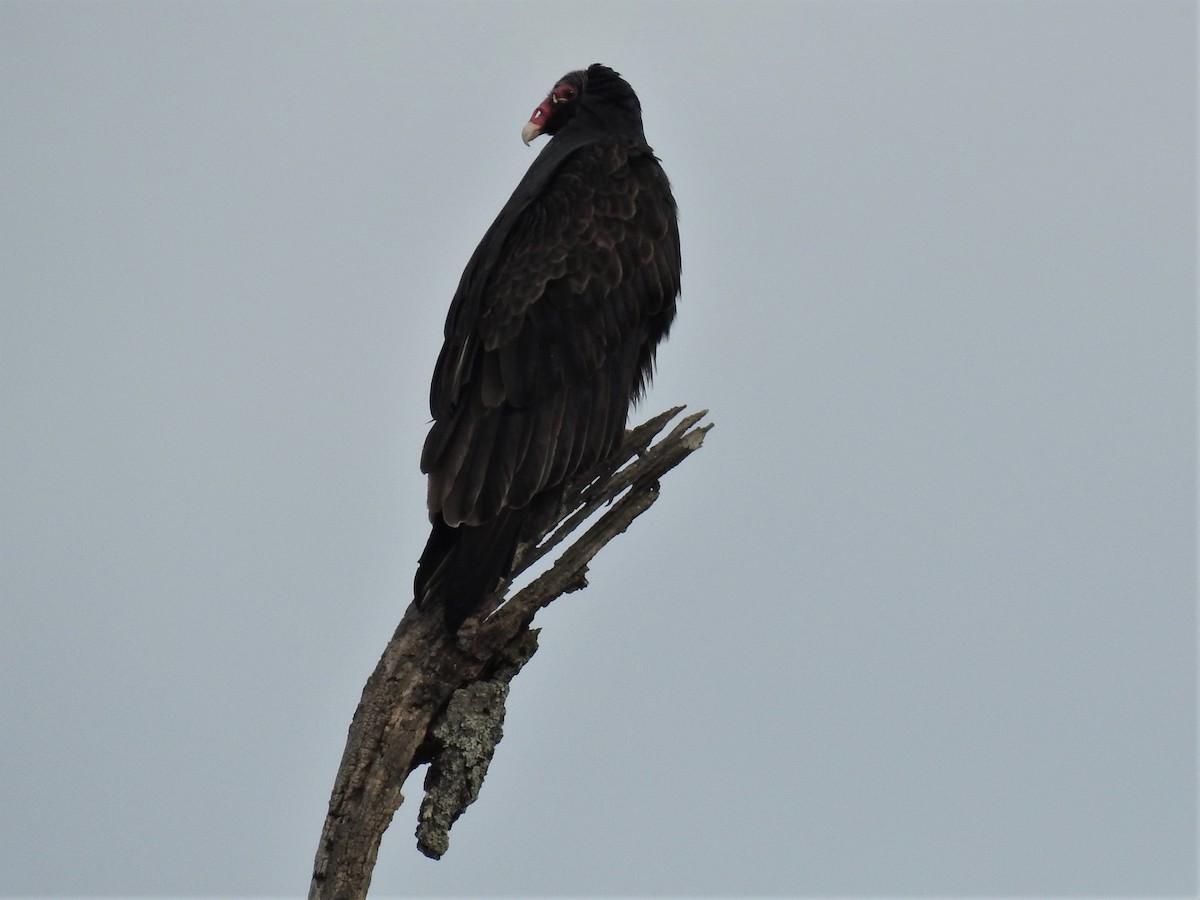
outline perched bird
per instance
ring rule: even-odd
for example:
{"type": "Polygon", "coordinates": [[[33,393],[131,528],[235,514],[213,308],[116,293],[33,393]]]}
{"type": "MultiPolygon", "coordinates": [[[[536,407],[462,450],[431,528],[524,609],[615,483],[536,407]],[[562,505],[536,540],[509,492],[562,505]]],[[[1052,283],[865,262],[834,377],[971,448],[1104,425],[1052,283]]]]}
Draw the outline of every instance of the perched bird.
{"type": "Polygon", "coordinates": [[[681,265],[676,206],[666,175],[644,136],[640,103],[631,86],[609,67],[598,64],[563,76],[521,130],[526,144],[541,134],[552,136],[480,242],[464,271],[449,310],[429,397],[433,423],[422,451],[421,470],[428,475],[428,508],[432,529],[413,583],[418,604],[442,606],[448,628],[456,630],[508,574],[523,526],[542,500],[557,498],[568,481],[606,458],[621,442],[631,404],[642,395],[652,375],[656,346],[667,334],[676,313],[681,265]]]}

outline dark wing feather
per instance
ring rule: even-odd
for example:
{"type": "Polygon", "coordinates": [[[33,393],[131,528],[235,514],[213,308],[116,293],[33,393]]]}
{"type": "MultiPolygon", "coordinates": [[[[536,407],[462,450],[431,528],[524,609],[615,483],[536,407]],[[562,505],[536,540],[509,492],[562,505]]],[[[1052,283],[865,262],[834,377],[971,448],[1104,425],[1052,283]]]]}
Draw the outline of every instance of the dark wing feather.
{"type": "Polygon", "coordinates": [[[640,392],[652,369],[654,348],[670,326],[679,285],[679,255],[674,205],[664,173],[647,146],[630,138],[584,145],[562,163],[555,177],[519,216],[477,298],[457,296],[449,318],[447,340],[435,372],[431,404],[436,420],[422,456],[422,467],[430,476],[430,514],[452,526],[485,524],[504,508],[523,507],[539,492],[555,486],[609,454],[624,429],[630,401],[640,392]],[[454,307],[477,302],[480,315],[463,315],[454,307]]]}
{"type": "Polygon", "coordinates": [[[416,572],[415,589],[419,602],[439,597],[451,628],[456,628],[508,572],[529,509],[612,452],[624,432],[630,405],[642,392],[652,372],[655,348],[671,326],[679,287],[680,261],[675,206],[665,174],[643,139],[625,136],[544,151],[481,243],[463,275],[447,318],[446,339],[435,370],[430,397],[434,421],[422,453],[422,470],[429,475],[429,514],[434,527],[416,572]]]}

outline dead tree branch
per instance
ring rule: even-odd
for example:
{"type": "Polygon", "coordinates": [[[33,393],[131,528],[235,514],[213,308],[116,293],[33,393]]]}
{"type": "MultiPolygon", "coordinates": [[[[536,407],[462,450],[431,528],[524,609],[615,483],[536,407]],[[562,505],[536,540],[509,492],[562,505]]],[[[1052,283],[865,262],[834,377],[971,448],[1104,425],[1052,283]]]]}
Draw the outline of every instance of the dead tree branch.
{"type": "Polygon", "coordinates": [[[446,632],[440,610],[409,606],[366,686],[352,721],[317,852],[309,895],[310,900],[360,900],[366,896],[382,835],[402,801],[401,786],[414,768],[429,762],[418,828],[418,848],[435,859],[447,850],[450,825],[476,797],[501,732],[509,682],[537,649],[537,630],[529,627],[537,611],[563,594],[586,586],[587,566],[603,546],[623,531],[659,497],[659,478],[700,447],[712,424],[700,425],[706,410],[681,418],[665,436],[655,440],[684,407],[676,407],[627,432],[619,450],[593,472],[568,488],[559,507],[544,511],[536,539],[518,548],[512,578],[524,573],[598,512],[598,518],[559,556],[554,565],[510,598],[503,587],[455,636],[446,632]]]}

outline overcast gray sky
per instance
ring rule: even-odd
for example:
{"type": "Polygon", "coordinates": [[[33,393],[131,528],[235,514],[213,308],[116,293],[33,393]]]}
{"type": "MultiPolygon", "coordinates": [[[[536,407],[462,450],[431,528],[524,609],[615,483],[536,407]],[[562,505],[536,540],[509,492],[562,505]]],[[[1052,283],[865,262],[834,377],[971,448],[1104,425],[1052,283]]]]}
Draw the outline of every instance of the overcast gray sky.
{"type": "Polygon", "coordinates": [[[404,608],[426,527],[418,459],[443,317],[463,264],[536,152],[520,145],[519,128],[559,75],[598,60],[619,69],[642,96],[647,134],[676,186],[685,252],[681,314],[641,417],[678,402],[713,410],[706,447],[667,479],[660,503],[594,564],[590,587],[540,616],[543,648],[515,682],[505,736],[479,800],[455,828],[448,856],[434,864],[415,851],[416,778],[379,854],[375,894],[1191,894],[1196,890],[1195,549],[1196,10],[1193,3],[957,3],[623,4],[25,3],[0,1],[0,359],[1,373],[0,890],[18,894],[303,894],[349,720],[363,683],[404,608]]]}

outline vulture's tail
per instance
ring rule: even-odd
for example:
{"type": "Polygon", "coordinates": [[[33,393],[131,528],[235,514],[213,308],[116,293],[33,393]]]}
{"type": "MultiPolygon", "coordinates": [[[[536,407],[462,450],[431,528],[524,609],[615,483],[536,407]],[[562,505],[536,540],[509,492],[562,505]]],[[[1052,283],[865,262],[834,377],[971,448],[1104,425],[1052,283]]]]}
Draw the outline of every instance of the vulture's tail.
{"type": "Polygon", "coordinates": [[[420,557],[414,581],[414,594],[418,606],[425,608],[434,605],[443,606],[447,628],[456,632],[465,619],[477,611],[485,599],[509,573],[521,529],[527,516],[526,509],[515,510],[502,510],[496,518],[484,525],[451,527],[439,519],[434,525],[426,546],[420,557]]]}

